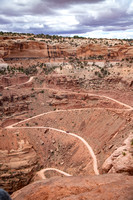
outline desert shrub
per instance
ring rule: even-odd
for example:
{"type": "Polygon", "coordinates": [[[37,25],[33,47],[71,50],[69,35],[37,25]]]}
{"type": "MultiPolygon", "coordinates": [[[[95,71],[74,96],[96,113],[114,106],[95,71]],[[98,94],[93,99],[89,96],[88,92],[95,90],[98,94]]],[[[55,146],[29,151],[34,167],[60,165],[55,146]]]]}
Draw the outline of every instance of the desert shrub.
{"type": "Polygon", "coordinates": [[[31,97],[35,97],[35,94],[31,94],[31,97]]]}
{"type": "Polygon", "coordinates": [[[30,37],[30,38],[27,39],[29,40],[33,40],[34,42],[35,38],[34,37],[30,37]]]}
{"type": "Polygon", "coordinates": [[[122,152],[122,155],[125,156],[127,154],[124,152],[122,152]]]}
{"type": "Polygon", "coordinates": [[[44,93],[44,90],[43,90],[41,91],[40,92],[40,93],[44,93]]]}

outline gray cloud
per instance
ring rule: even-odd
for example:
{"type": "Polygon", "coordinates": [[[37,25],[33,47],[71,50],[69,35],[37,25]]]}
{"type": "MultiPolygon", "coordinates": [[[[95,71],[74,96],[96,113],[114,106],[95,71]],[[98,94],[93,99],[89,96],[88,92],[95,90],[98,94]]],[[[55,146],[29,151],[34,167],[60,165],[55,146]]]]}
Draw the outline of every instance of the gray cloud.
{"type": "Polygon", "coordinates": [[[72,6],[70,5],[85,4],[95,4],[99,2],[106,1],[104,0],[37,0],[35,1],[33,0],[34,3],[30,2],[25,3],[27,4],[21,3],[21,0],[19,2],[13,3],[12,2],[5,0],[6,1],[1,0],[2,2],[1,1],[2,6],[1,7],[0,14],[2,14],[8,16],[20,16],[30,14],[38,14],[51,15],[57,14],[56,10],[63,8],[66,8],[72,6]],[[11,3],[11,7],[10,4],[10,2],[11,3]],[[12,6],[13,5],[15,6],[12,6]]]}
{"type": "Polygon", "coordinates": [[[56,14],[57,16],[57,12],[55,11],[62,9],[62,8],[64,9],[68,8],[73,5],[76,5],[81,4],[79,5],[88,4],[94,4],[105,1],[106,0],[41,0],[41,1],[37,3],[39,4],[34,5],[30,10],[31,13],[37,14],[54,15],[56,14]]]}
{"type": "Polygon", "coordinates": [[[132,20],[133,22],[133,4],[132,6],[133,0],[113,0],[115,1],[109,0],[26,0],[1,0],[0,19],[0,29],[11,31],[39,33],[50,34],[60,34],[64,35],[68,34],[84,34],[88,32],[99,30],[106,31],[123,31],[133,29],[132,20]],[[130,12],[128,11],[130,7],[130,12]]]}
{"type": "Polygon", "coordinates": [[[44,29],[45,29],[45,34],[54,35],[68,35],[72,34],[76,35],[78,34],[82,34],[90,29],[87,28],[86,30],[86,28],[82,29],[79,27],[76,26],[72,29],[74,30],[56,30],[52,29],[48,26],[45,26],[43,30],[42,28],[37,29],[39,28],[32,28],[32,27],[28,29],[29,32],[38,34],[40,33],[44,33],[44,29]]]}
{"type": "Polygon", "coordinates": [[[40,14],[38,15],[43,14],[46,16],[49,15],[53,15],[57,13],[53,10],[55,9],[50,8],[52,7],[42,2],[39,2],[39,3],[30,8],[28,11],[30,14],[40,14]]]}
{"type": "Polygon", "coordinates": [[[0,24],[10,24],[12,22],[8,19],[6,19],[2,17],[0,17],[0,24]]]}
{"type": "MultiPolygon", "coordinates": [[[[67,6],[81,4],[95,4],[106,0],[50,0],[52,1],[47,1],[48,5],[51,5],[52,7],[56,7],[59,6],[57,7],[67,6]]],[[[41,0],[42,3],[46,3],[46,1],[45,0],[41,0]]]]}
{"type": "Polygon", "coordinates": [[[79,22],[79,26],[84,27],[93,27],[97,28],[100,27],[104,27],[103,30],[124,30],[129,29],[130,26],[132,26],[133,16],[133,14],[129,14],[127,13],[127,9],[124,8],[126,7],[120,7],[118,8],[108,8],[110,9],[103,11],[105,12],[101,11],[96,15],[98,16],[88,15],[87,13],[83,15],[77,15],[76,18],[79,22]]]}

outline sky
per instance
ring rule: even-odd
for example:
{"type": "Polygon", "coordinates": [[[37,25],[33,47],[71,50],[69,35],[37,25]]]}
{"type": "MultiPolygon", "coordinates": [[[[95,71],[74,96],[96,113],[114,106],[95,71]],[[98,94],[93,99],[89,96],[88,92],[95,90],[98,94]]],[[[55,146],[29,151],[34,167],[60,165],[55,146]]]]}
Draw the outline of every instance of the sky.
{"type": "Polygon", "coordinates": [[[38,34],[62,35],[63,36],[72,36],[76,35],[85,37],[96,38],[118,38],[120,39],[124,38],[133,39],[133,0],[0,0],[0,31],[9,32],[31,33],[38,34]]]}

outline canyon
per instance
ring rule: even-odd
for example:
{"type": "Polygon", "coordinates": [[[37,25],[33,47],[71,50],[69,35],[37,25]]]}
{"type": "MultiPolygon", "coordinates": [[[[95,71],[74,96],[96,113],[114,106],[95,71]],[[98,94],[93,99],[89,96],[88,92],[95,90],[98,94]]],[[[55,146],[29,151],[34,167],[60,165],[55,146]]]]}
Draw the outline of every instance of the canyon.
{"type": "Polygon", "coordinates": [[[46,199],[109,199],[131,200],[133,197],[133,181],[132,177],[133,173],[133,48],[131,40],[118,40],[82,38],[44,37],[38,37],[37,35],[19,34],[15,36],[11,34],[0,36],[0,147],[0,186],[10,193],[13,200],[46,199]]]}

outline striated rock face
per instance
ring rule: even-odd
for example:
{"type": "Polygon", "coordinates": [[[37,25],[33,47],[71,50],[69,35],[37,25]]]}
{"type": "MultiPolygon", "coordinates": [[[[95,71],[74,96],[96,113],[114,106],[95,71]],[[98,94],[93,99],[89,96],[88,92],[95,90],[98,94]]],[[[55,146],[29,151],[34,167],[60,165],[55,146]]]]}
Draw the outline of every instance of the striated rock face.
{"type": "Polygon", "coordinates": [[[5,58],[5,57],[8,58],[13,57],[11,58],[17,57],[15,58],[22,57],[36,57],[37,55],[40,56],[45,56],[43,55],[47,56],[47,52],[44,51],[45,48],[46,50],[46,44],[42,44],[41,42],[41,44],[37,42],[27,41],[23,41],[19,42],[15,41],[10,41],[9,43],[8,39],[6,42],[1,43],[0,48],[0,55],[5,58]]]}
{"type": "Polygon", "coordinates": [[[7,41],[6,43],[4,42],[0,44],[0,57],[3,57],[4,59],[15,58],[38,58],[44,57],[42,58],[55,58],[65,57],[71,55],[76,55],[76,51],[72,48],[70,46],[58,45],[47,45],[47,44],[43,42],[33,41],[27,41],[15,42],[15,41],[9,42],[7,41]]]}
{"type": "Polygon", "coordinates": [[[16,113],[19,113],[29,110],[29,106],[30,102],[28,101],[27,101],[29,97],[29,95],[18,95],[14,93],[10,94],[10,93],[8,94],[2,94],[4,95],[0,97],[0,117],[1,115],[4,119],[5,116],[10,116],[16,113]]]}
{"type": "Polygon", "coordinates": [[[71,56],[74,57],[79,57],[86,58],[91,56],[94,57],[98,57],[104,59],[121,59],[127,57],[132,57],[133,51],[133,47],[128,45],[118,45],[110,46],[112,47],[102,44],[83,44],[81,43],[80,45],[74,46],[70,43],[66,43],[64,44],[60,43],[54,44],[49,44],[45,42],[39,41],[32,41],[20,38],[20,40],[12,40],[8,38],[4,40],[1,36],[0,41],[0,57],[5,59],[3,60],[6,60],[16,58],[45,58],[63,58],[71,56]]]}
{"type": "Polygon", "coordinates": [[[97,57],[101,58],[99,57],[106,59],[121,59],[127,57],[132,57],[133,53],[133,47],[126,45],[118,45],[111,47],[106,46],[97,44],[88,44],[80,46],[77,50],[77,56],[80,57],[80,56],[83,57],[95,56],[97,59],[97,57]]]}
{"type": "Polygon", "coordinates": [[[118,108],[124,108],[124,106],[120,105],[115,102],[112,102],[107,99],[98,96],[92,95],[90,95],[82,93],[77,93],[79,94],[68,92],[60,93],[60,91],[56,92],[54,91],[49,94],[50,100],[48,101],[49,105],[61,107],[69,109],[72,108],[88,108],[95,107],[118,108]]]}
{"type": "Polygon", "coordinates": [[[133,47],[132,46],[124,45],[117,45],[114,47],[109,48],[109,52],[108,57],[114,59],[112,58],[116,58],[120,59],[126,57],[132,57],[133,53],[133,47]]]}
{"type": "Polygon", "coordinates": [[[123,146],[120,147],[114,151],[112,155],[108,158],[107,158],[102,167],[103,171],[103,172],[107,173],[127,173],[132,175],[133,173],[133,133],[131,133],[127,139],[124,142],[123,146]]]}
{"type": "Polygon", "coordinates": [[[104,175],[103,176],[99,176],[77,177],[73,177],[55,178],[51,178],[48,180],[39,181],[29,185],[18,191],[13,194],[12,197],[13,200],[37,200],[35,199],[44,200],[57,200],[55,199],[64,200],[93,200],[111,200],[132,200],[133,194],[133,181],[132,177],[125,176],[121,175],[104,175]]]}
{"type": "Polygon", "coordinates": [[[93,56],[97,56],[101,55],[102,56],[106,56],[108,54],[108,50],[106,46],[103,46],[95,44],[90,44],[88,45],[83,45],[80,47],[79,48],[77,51],[77,55],[78,57],[83,56],[81,57],[93,56]]]}
{"type": "Polygon", "coordinates": [[[0,187],[4,188],[6,190],[11,193],[21,188],[29,183],[32,177],[37,165],[37,160],[36,153],[33,148],[28,142],[28,141],[22,139],[18,139],[19,137],[19,133],[15,132],[13,137],[8,138],[6,134],[2,133],[0,136],[0,187]]]}

